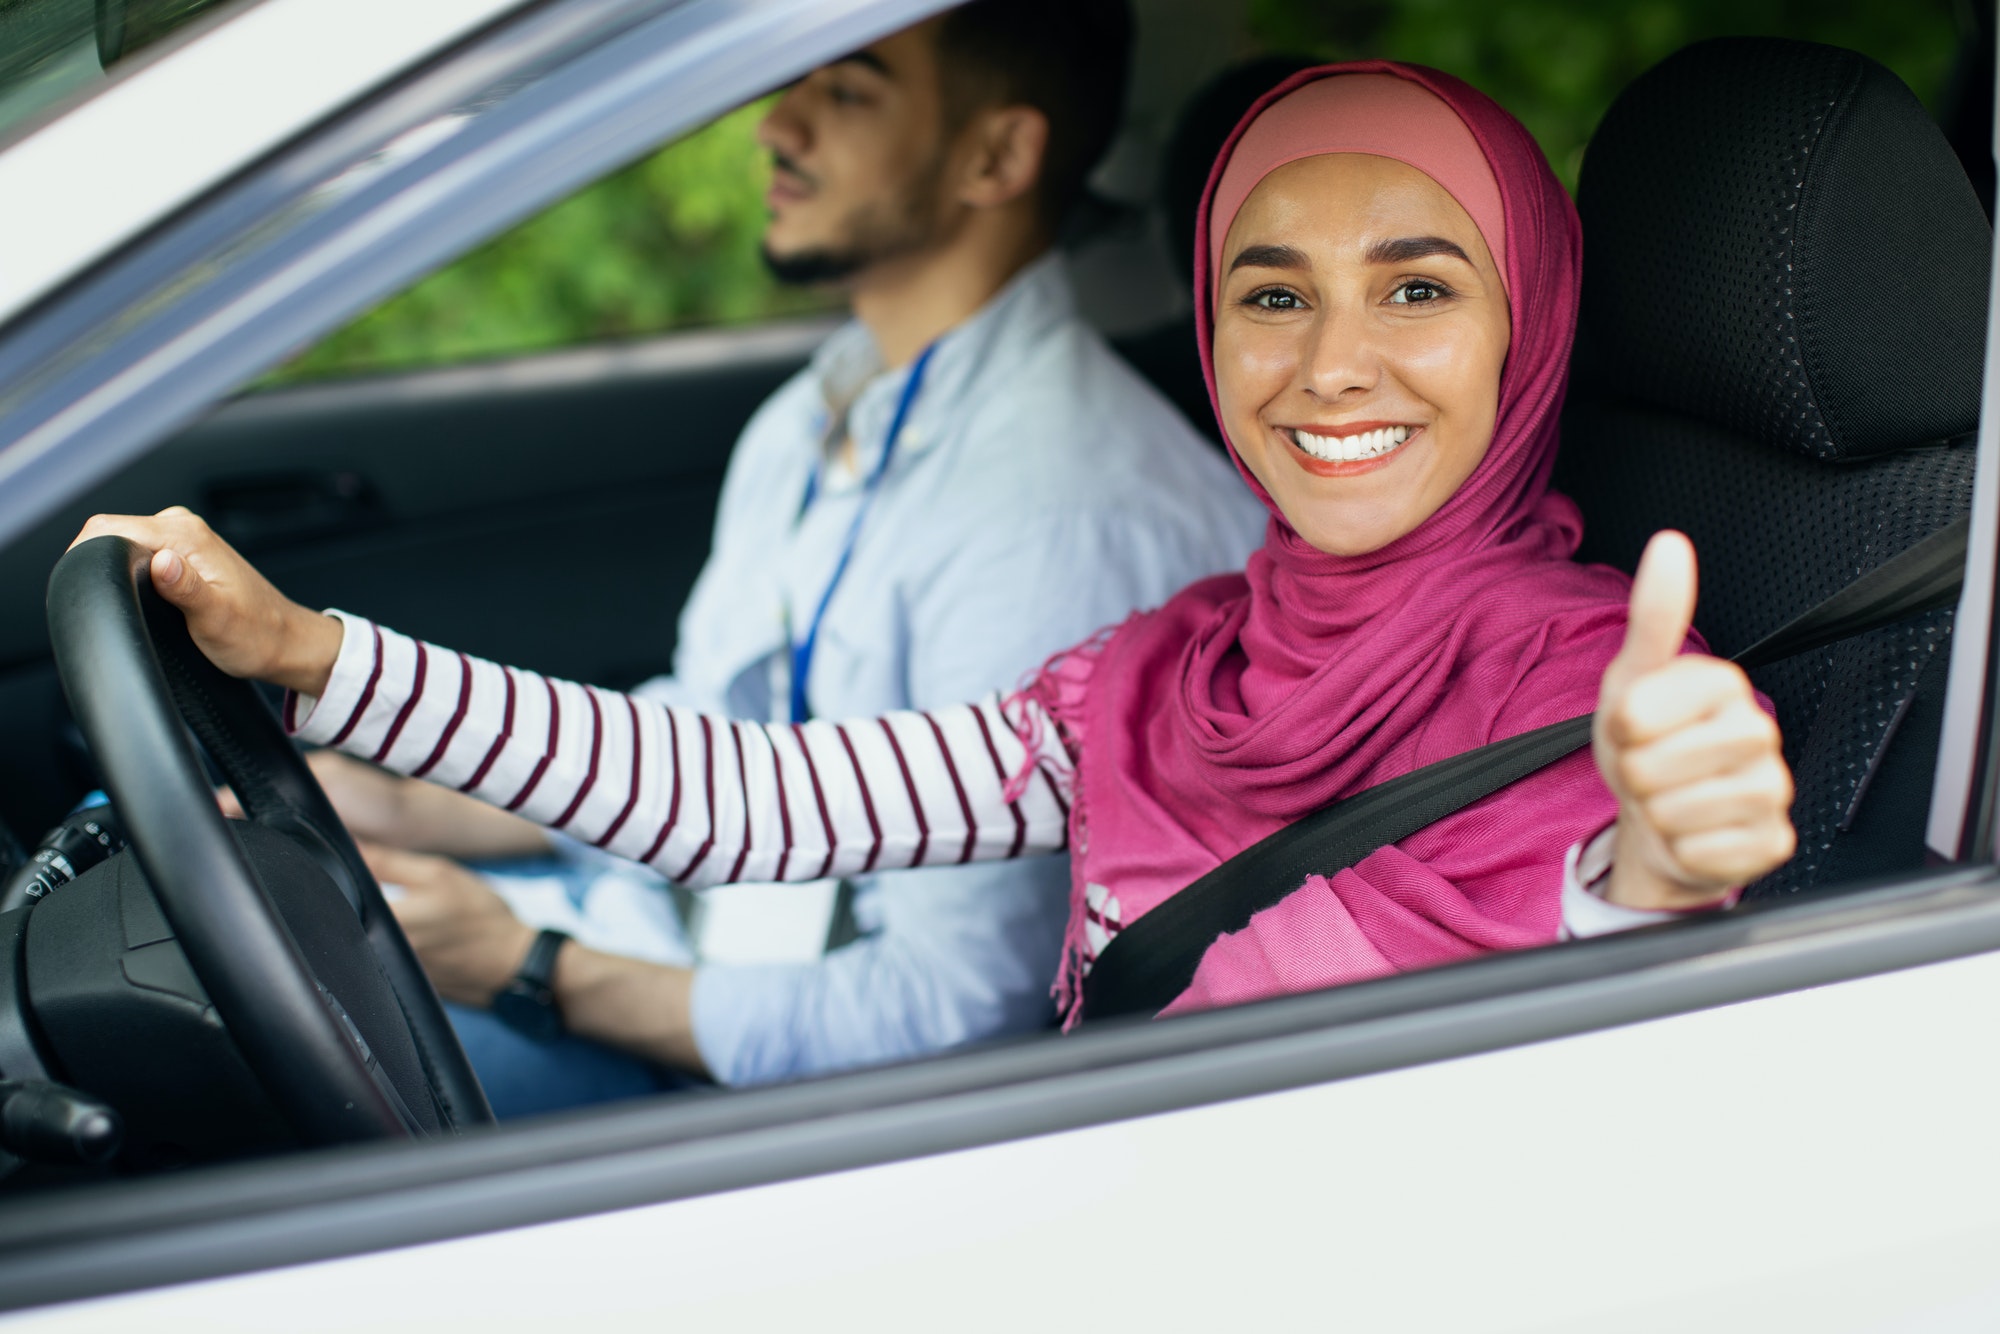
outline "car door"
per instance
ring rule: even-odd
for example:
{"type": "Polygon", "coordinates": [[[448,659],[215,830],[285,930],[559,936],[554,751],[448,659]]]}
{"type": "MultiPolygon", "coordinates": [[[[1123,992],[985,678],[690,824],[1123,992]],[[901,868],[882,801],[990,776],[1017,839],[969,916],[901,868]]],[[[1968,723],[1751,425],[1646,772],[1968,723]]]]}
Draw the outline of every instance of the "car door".
{"type": "MultiPolygon", "coordinates": [[[[2000,987],[2000,886],[1988,836],[1961,863],[1828,897],[1501,957],[1162,1024],[1120,1022],[899,1068],[744,1094],[699,1095],[541,1122],[444,1144],[368,1146],[0,1203],[0,1298],[21,1328],[89,1329],[178,1320],[205,1328],[723,1324],[1003,1328],[1060,1320],[1182,1328],[1348,1323],[1361,1328],[1977,1328],[1996,1313],[1989,1250],[2000,1231],[2000,1157],[1984,1124],[1997,1079],[1983,1039],[2000,987]]],[[[534,179],[561,155],[541,129],[582,108],[615,121],[598,90],[619,86],[642,139],[768,86],[768,81],[910,20],[921,5],[690,4],[608,28],[600,43],[549,65],[543,98],[485,140],[485,178],[457,156],[406,178],[465,243],[480,227],[451,212],[486,181],[534,179]]],[[[264,279],[258,253],[240,252],[241,287],[222,264],[196,275],[193,315],[169,301],[56,373],[0,422],[14,442],[42,429],[53,464],[0,503],[0,524],[17,537],[149,445],[253,369],[267,333],[330,327],[329,307],[243,309],[264,279]],[[195,383],[146,375],[165,339],[206,337],[212,361],[195,383]]],[[[1978,512],[1947,709],[1969,746],[1942,759],[1934,815],[1953,825],[1990,824],[1996,711],[1990,671],[2000,427],[1983,424],[1978,512]]],[[[325,251],[387,196],[280,235],[283,264],[320,255],[327,289],[368,280],[379,295],[407,276],[325,251]]],[[[228,422],[253,403],[212,417],[219,444],[167,447],[235,465],[228,422]]]]}

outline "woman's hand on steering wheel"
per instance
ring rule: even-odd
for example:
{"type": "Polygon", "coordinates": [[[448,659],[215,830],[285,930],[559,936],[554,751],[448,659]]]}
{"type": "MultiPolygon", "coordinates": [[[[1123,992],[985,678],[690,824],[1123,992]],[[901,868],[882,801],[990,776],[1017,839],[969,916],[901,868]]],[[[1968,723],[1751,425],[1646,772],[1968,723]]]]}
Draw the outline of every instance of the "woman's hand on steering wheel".
{"type": "Polygon", "coordinates": [[[322,694],[343,641],[340,621],[291,601],[192,511],[177,505],[152,516],[98,515],[91,518],[71,545],[106,535],[122,536],[154,552],[148,568],[156,591],[185,615],[193,641],[218,668],[233,676],[265,681],[307,695],[322,694]]]}
{"type": "Polygon", "coordinates": [[[1747,675],[1733,663],[1702,654],[1681,654],[1694,612],[1697,582],[1696,554],[1685,535],[1669,531],[1653,537],[1635,575],[1625,644],[1605,672],[1593,730],[1593,749],[1601,775],[1620,802],[1614,862],[1604,896],[1611,902],[1638,909],[1686,909],[1711,905],[1787,861],[1797,846],[1789,813],[1794,791],[1776,722],[1759,706],[1747,675]]]}

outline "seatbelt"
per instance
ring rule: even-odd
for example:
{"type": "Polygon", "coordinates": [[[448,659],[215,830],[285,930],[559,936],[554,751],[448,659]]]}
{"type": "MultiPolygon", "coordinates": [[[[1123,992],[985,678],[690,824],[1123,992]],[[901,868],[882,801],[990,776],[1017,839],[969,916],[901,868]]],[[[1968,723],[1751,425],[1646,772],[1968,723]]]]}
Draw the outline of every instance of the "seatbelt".
{"type": "MultiPolygon", "coordinates": [[[[1449,757],[1327,805],[1243,850],[1115,935],[1096,959],[1083,985],[1083,1014],[1089,1020],[1136,1013],[1157,1013],[1187,989],[1205,952],[1222,935],[1242,930],[1254,915],[1286,898],[1310,876],[1335,873],[1590,744],[1592,715],[1586,714],[1449,757]]],[[[1963,516],[1870,571],[1731,659],[1747,669],[1778,661],[1954,603],[1962,582],[1970,520],[1963,516]]]]}

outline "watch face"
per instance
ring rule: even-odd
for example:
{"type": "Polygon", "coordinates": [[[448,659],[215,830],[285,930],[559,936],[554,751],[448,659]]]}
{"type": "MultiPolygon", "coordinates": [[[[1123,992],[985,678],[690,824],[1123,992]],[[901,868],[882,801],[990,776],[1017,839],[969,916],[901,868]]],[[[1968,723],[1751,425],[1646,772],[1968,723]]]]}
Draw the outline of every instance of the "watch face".
{"type": "Polygon", "coordinates": [[[545,1043],[552,1042],[562,1034],[561,1016],[553,1004],[553,998],[546,989],[533,989],[517,980],[495,996],[491,1011],[500,1021],[535,1041],[545,1043]]]}

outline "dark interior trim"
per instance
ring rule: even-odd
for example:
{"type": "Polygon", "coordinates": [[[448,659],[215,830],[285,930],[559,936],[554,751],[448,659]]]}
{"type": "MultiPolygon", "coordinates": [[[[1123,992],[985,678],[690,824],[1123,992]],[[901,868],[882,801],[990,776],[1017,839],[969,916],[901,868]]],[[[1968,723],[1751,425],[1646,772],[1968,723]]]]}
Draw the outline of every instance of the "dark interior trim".
{"type": "Polygon", "coordinates": [[[1112,1022],[1066,1039],[1029,1040],[901,1067],[768,1090],[680,1097],[469,1135],[453,1144],[330,1151],[155,1180],[24,1197],[0,1207],[0,1310],[352,1255],[935,1154],[1487,1052],[2000,949],[2000,874],[1992,868],[1948,868],[1903,881],[1526,952],[1164,1023],[1112,1022]]]}

